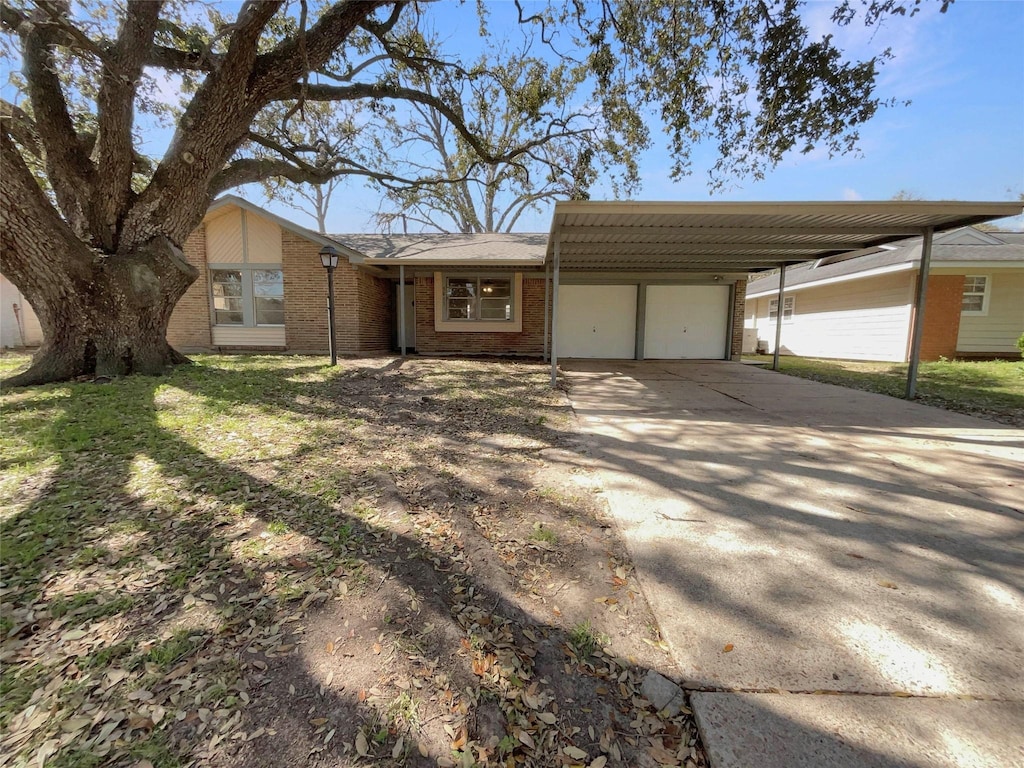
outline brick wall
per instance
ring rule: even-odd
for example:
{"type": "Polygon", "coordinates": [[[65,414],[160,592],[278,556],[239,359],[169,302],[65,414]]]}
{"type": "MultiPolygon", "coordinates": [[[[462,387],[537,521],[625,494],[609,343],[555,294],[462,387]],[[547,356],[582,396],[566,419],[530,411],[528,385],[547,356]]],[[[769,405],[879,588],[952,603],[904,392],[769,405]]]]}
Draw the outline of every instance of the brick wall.
{"type": "Polygon", "coordinates": [[[961,314],[964,275],[930,275],[928,281],[926,296],[920,360],[933,361],[942,357],[955,358],[961,314]]]}
{"type": "Polygon", "coordinates": [[[198,349],[209,349],[211,345],[211,334],[209,288],[209,273],[206,267],[206,248],[205,225],[201,224],[188,238],[183,247],[184,254],[189,263],[199,269],[199,275],[174,308],[169,322],[167,334],[168,342],[173,346],[181,350],[198,349]]]}
{"type": "Polygon", "coordinates": [[[730,360],[739,361],[742,354],[745,317],[745,304],[746,280],[738,280],[735,286],[732,313],[732,331],[730,360]]]}
{"type": "Polygon", "coordinates": [[[434,281],[432,276],[418,276],[415,280],[416,326],[416,350],[425,354],[483,354],[539,356],[543,353],[544,325],[544,279],[524,276],[522,304],[523,321],[522,332],[437,332],[434,327],[434,281]]]}
{"type": "Polygon", "coordinates": [[[358,350],[364,352],[387,352],[391,351],[397,313],[395,305],[395,283],[361,271],[356,273],[358,297],[358,313],[359,321],[358,350]]]}
{"type": "MultiPolygon", "coordinates": [[[[285,303],[286,344],[289,351],[326,353],[329,347],[327,317],[327,276],[319,257],[320,245],[283,229],[282,238],[285,303]]],[[[353,267],[342,257],[334,274],[336,340],[338,352],[344,354],[363,352],[385,352],[390,350],[393,312],[392,283],[353,267]]]]}
{"type": "MultiPolygon", "coordinates": [[[[326,272],[321,264],[319,255],[320,246],[287,230],[282,230],[282,264],[284,284],[286,346],[288,350],[298,352],[326,352],[328,347],[326,272]]],[[[343,265],[335,272],[336,294],[338,293],[338,283],[344,281],[343,275],[347,270],[347,265],[343,265]]]]}

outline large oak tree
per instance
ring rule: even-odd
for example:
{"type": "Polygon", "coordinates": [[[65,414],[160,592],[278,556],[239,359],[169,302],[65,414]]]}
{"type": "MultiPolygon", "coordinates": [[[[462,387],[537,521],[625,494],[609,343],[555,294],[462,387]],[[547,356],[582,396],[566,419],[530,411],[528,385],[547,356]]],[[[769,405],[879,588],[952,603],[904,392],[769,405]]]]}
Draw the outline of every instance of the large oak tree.
{"type": "MultiPolygon", "coordinates": [[[[231,20],[200,4],[154,0],[14,2],[0,3],[4,53],[19,67],[24,99],[2,102],[0,140],[2,268],[39,314],[45,341],[28,369],[8,384],[47,382],[83,375],[155,374],[184,358],[168,345],[165,332],[173,307],[197,276],[180,249],[215,197],[227,189],[277,176],[301,183],[350,172],[412,186],[444,180],[408,178],[376,168],[359,155],[325,168],[258,128],[260,113],[287,103],[301,117],[303,103],[327,101],[361,102],[381,115],[403,103],[434,109],[484,162],[516,159],[552,139],[543,129],[519,145],[494,147],[464,114],[457,86],[434,92],[408,84],[407,71],[440,72],[453,83],[475,77],[454,52],[420,32],[442,4],[385,0],[343,0],[316,5],[315,0],[248,0],[231,20]],[[150,84],[155,72],[176,75],[187,95],[165,154],[152,160],[144,156],[138,112],[155,108],[150,84]]],[[[479,6],[481,35],[490,26],[516,26],[548,54],[585,69],[593,94],[588,107],[595,124],[631,152],[650,145],[649,117],[665,125],[675,173],[687,173],[691,146],[707,138],[719,146],[718,174],[762,173],[790,152],[819,147],[839,153],[855,147],[858,129],[882,104],[873,91],[885,51],[865,61],[847,61],[830,37],[810,40],[796,0],[552,0],[479,6]]],[[[834,15],[835,23],[876,23],[888,14],[912,11],[921,0],[841,0],[834,15]]]]}

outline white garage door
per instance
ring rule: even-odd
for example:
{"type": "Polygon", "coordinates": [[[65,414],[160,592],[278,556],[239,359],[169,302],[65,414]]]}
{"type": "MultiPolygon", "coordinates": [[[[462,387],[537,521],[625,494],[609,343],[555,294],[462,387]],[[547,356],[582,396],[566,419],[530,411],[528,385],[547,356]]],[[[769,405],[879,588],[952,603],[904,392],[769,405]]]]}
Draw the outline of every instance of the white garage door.
{"type": "Polygon", "coordinates": [[[630,285],[561,285],[559,289],[558,325],[558,353],[560,357],[630,359],[635,358],[635,330],[637,287],[630,285]]]}
{"type": "Polygon", "coordinates": [[[650,359],[723,359],[725,355],[730,291],[729,286],[664,286],[652,285],[646,289],[646,303],[644,357],[650,359]]]}

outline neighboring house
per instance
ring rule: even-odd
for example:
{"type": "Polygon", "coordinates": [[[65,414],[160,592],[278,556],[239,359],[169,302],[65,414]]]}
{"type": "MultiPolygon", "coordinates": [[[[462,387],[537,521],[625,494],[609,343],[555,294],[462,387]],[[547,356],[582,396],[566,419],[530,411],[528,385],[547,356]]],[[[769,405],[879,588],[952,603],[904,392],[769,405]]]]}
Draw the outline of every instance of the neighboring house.
{"type": "Polygon", "coordinates": [[[42,343],[42,330],[36,314],[17,288],[4,276],[0,274],[0,348],[20,348],[37,346],[42,343]]]}
{"type": "MultiPolygon", "coordinates": [[[[323,246],[332,245],[343,255],[335,275],[337,351],[346,354],[390,352],[398,348],[400,279],[405,279],[406,347],[425,354],[484,354],[540,357],[545,352],[546,306],[550,313],[548,234],[318,235],[232,195],[216,200],[201,225],[185,244],[186,257],[201,273],[174,310],[168,332],[169,341],[182,351],[223,350],[326,352],[328,339],[325,272],[318,254],[323,246]]],[[[559,354],[564,357],[635,358],[639,349],[645,357],[739,359],[745,272],[716,274],[662,272],[568,277],[559,290],[559,354]]]]}
{"type": "MultiPolygon", "coordinates": [[[[912,238],[868,251],[831,257],[787,268],[782,314],[781,352],[798,356],[904,362],[909,358],[914,297],[921,256],[921,238],[912,238]]],[[[966,227],[935,236],[925,304],[921,359],[1020,357],[1016,341],[1024,330],[1024,233],[989,232],[966,227]]],[[[773,350],[778,312],[779,276],[776,272],[748,283],[744,337],[744,353],[773,350]]]]}

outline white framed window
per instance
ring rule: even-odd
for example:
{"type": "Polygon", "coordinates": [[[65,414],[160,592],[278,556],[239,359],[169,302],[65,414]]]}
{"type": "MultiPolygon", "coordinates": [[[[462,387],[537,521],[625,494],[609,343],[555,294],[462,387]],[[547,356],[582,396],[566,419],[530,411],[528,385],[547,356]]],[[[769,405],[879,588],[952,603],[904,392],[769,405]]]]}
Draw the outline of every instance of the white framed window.
{"type": "Polygon", "coordinates": [[[229,268],[216,267],[210,269],[210,282],[214,325],[230,325],[246,327],[281,326],[285,325],[283,271],[277,267],[265,266],[233,265],[229,268]]]}
{"type": "Polygon", "coordinates": [[[445,290],[444,321],[487,322],[511,322],[515,320],[514,282],[512,276],[493,277],[483,276],[446,275],[444,282],[445,290]]]}
{"type": "Polygon", "coordinates": [[[991,283],[989,276],[983,275],[966,275],[964,281],[962,304],[962,315],[987,316],[991,283]]]}
{"type": "MultiPolygon", "coordinates": [[[[791,322],[795,312],[795,297],[789,296],[784,298],[783,309],[783,323],[791,322]]],[[[769,322],[775,322],[778,318],[778,299],[774,298],[769,300],[769,322]]]]}

